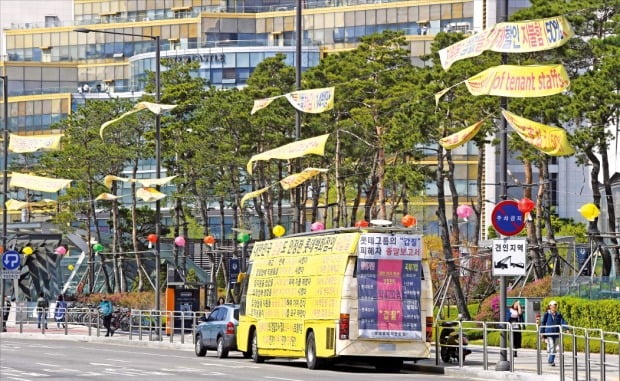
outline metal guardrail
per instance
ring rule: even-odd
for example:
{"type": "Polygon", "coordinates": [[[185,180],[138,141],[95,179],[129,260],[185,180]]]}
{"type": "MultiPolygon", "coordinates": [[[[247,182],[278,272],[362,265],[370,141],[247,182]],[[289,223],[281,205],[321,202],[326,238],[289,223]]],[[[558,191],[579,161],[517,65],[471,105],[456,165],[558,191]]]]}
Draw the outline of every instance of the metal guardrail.
{"type": "MultiPolygon", "coordinates": [[[[483,370],[489,370],[489,348],[498,348],[502,351],[506,351],[506,358],[510,364],[510,373],[515,371],[513,332],[536,334],[536,374],[543,375],[542,358],[548,354],[543,351],[543,333],[540,325],[533,323],[519,323],[519,329],[514,329],[513,324],[508,322],[460,321],[451,321],[455,324],[452,328],[459,334],[457,344],[441,344],[440,336],[444,321],[437,321],[434,327],[435,332],[436,357],[435,361],[438,366],[441,347],[452,347],[458,349],[458,367],[464,367],[463,355],[465,348],[463,337],[472,332],[482,333],[482,344],[483,370]],[[488,336],[490,332],[506,333],[506,348],[492,347],[488,345],[488,336]]],[[[618,366],[611,362],[611,355],[606,353],[606,344],[613,344],[618,345],[618,363],[620,363],[620,333],[604,331],[600,329],[586,328],[567,325],[563,326],[546,326],[558,328],[557,354],[559,364],[560,380],[566,380],[566,368],[572,370],[572,380],[579,380],[578,354],[577,348],[579,342],[583,342],[584,346],[585,365],[584,376],[586,381],[592,380],[592,368],[599,368],[600,373],[598,380],[605,381],[607,374],[611,374],[611,369],[618,366]],[[568,352],[570,365],[566,362],[564,343],[566,336],[571,341],[570,352],[568,352]],[[593,341],[598,343],[600,350],[598,354],[598,362],[591,349],[593,341]]],[[[472,349],[471,342],[467,348],[472,349]]]]}

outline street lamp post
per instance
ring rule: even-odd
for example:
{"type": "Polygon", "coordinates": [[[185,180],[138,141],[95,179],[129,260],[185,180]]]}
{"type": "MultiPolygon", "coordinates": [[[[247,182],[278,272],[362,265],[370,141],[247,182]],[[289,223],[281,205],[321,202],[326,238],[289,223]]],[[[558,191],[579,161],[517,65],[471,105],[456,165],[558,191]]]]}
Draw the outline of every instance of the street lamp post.
{"type": "MultiPolygon", "coordinates": [[[[2,216],[3,225],[2,230],[2,244],[3,254],[6,250],[8,230],[7,226],[8,222],[8,213],[6,205],[8,193],[8,140],[9,136],[8,123],[8,76],[0,76],[3,82],[3,116],[4,120],[3,141],[4,156],[3,169],[3,193],[2,216]]],[[[5,280],[0,278],[0,291],[2,307],[4,308],[4,290],[5,280]]],[[[4,268],[1,265],[0,268],[4,268]]]]}
{"type": "MultiPolygon", "coordinates": [[[[73,30],[80,33],[98,33],[148,38],[155,41],[156,48],[155,65],[156,70],[155,75],[156,103],[160,104],[161,98],[160,67],[160,55],[161,51],[160,40],[160,36],[156,36],[118,32],[103,30],[98,30],[86,28],[78,28],[73,30]]],[[[155,148],[156,160],[156,179],[161,179],[161,136],[160,132],[161,128],[161,121],[160,114],[156,113],[156,120],[155,148]]],[[[157,253],[156,258],[159,263],[160,243],[159,237],[161,237],[161,207],[160,200],[156,200],[155,221],[156,234],[158,238],[155,244],[155,249],[157,253]]],[[[159,288],[155,293],[156,295],[156,304],[155,308],[158,312],[160,308],[159,288]]],[[[158,184],[157,189],[159,190],[160,186],[158,184]]],[[[159,271],[156,276],[159,278],[159,271]]]]}

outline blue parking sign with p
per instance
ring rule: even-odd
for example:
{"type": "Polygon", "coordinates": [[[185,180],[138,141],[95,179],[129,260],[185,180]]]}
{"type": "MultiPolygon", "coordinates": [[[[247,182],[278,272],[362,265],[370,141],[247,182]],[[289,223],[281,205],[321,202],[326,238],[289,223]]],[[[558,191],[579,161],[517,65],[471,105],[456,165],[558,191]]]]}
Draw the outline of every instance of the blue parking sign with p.
{"type": "Polygon", "coordinates": [[[19,268],[21,264],[21,257],[18,252],[13,250],[10,250],[5,252],[2,256],[2,260],[3,268],[9,270],[14,270],[19,269],[19,268]]]}

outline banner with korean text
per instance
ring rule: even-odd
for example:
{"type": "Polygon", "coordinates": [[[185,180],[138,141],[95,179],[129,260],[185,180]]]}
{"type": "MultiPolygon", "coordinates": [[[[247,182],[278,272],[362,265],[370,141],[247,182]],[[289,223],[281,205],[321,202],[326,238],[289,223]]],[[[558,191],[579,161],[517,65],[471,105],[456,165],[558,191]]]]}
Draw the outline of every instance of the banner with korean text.
{"type": "Polygon", "coordinates": [[[549,126],[518,116],[506,110],[502,110],[502,114],[506,120],[525,142],[529,143],[542,152],[551,156],[564,156],[573,154],[574,150],[568,141],[566,132],[563,128],[549,126]]]}
{"type": "Polygon", "coordinates": [[[286,190],[294,188],[303,183],[309,179],[321,173],[324,173],[328,171],[327,169],[313,168],[305,168],[302,172],[290,175],[280,181],[282,188],[286,190]]]}
{"type": "Polygon", "coordinates": [[[63,135],[61,134],[27,136],[23,136],[12,134],[10,134],[9,145],[9,152],[20,153],[28,153],[35,152],[39,150],[44,150],[51,151],[60,149],[60,141],[63,135]]]}
{"type": "Polygon", "coordinates": [[[471,77],[465,81],[467,88],[472,95],[488,95],[523,98],[524,97],[540,97],[558,94],[567,89],[571,82],[565,69],[560,63],[556,65],[536,65],[526,66],[502,65],[489,68],[471,77]]]}
{"type": "Polygon", "coordinates": [[[322,156],[324,155],[324,148],[329,134],[323,135],[293,142],[277,148],[252,156],[247,165],[247,170],[249,174],[252,174],[253,166],[252,167],[253,162],[261,160],[263,161],[267,161],[271,159],[283,159],[283,160],[296,158],[304,156],[308,154],[314,154],[322,156]]]}
{"type": "Polygon", "coordinates": [[[479,131],[484,121],[484,119],[466,128],[455,133],[440,139],[439,143],[443,148],[447,150],[451,150],[460,146],[461,145],[466,143],[474,137],[479,131]]]}
{"type": "Polygon", "coordinates": [[[167,111],[174,109],[177,106],[175,105],[160,104],[148,102],[139,102],[134,106],[132,110],[126,112],[119,117],[112,120],[106,122],[101,125],[100,130],[100,136],[103,140],[103,133],[105,128],[115,123],[132,114],[142,110],[147,109],[153,113],[153,114],[160,115],[167,111]]]}
{"type": "Polygon", "coordinates": [[[9,185],[11,188],[15,187],[50,193],[55,193],[61,190],[61,189],[69,187],[72,180],[66,179],[59,179],[43,177],[34,175],[30,175],[13,172],[11,175],[11,179],[9,185]]]}
{"type": "Polygon", "coordinates": [[[439,51],[442,67],[447,71],[455,61],[480,55],[484,51],[489,50],[497,52],[514,53],[521,53],[547,50],[559,47],[566,43],[574,34],[570,24],[564,16],[557,16],[548,18],[515,22],[509,22],[499,23],[480,33],[471,36],[439,51]]]}
{"type": "Polygon", "coordinates": [[[359,305],[358,310],[359,337],[375,339],[396,339],[409,340],[422,338],[421,311],[420,297],[421,293],[421,271],[422,235],[368,233],[361,236],[358,245],[358,258],[357,269],[359,305]]]}
{"type": "Polygon", "coordinates": [[[323,88],[297,91],[289,93],[285,95],[290,104],[298,110],[307,113],[320,113],[332,109],[334,105],[334,97],[335,87],[330,87],[328,88],[323,88]]]}

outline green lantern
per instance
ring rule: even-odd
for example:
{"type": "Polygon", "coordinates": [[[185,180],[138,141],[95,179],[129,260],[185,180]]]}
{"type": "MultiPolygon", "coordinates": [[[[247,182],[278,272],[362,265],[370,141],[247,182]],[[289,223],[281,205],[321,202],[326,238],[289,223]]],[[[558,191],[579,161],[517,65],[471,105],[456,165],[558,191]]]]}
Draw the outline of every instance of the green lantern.
{"type": "Polygon", "coordinates": [[[249,242],[250,238],[251,238],[250,234],[244,232],[237,234],[237,238],[238,242],[245,244],[245,243],[249,242]]]}
{"type": "Polygon", "coordinates": [[[102,252],[104,250],[104,246],[102,244],[98,243],[97,243],[92,246],[93,251],[97,253],[102,252]]]}

